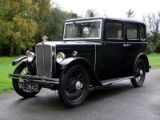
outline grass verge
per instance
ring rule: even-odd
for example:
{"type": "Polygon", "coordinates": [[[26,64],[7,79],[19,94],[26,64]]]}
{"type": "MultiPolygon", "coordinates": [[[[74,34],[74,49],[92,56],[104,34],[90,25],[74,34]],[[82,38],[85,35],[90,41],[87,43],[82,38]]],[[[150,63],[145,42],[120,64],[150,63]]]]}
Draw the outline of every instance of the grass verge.
{"type": "Polygon", "coordinates": [[[15,66],[12,66],[12,61],[16,58],[14,57],[0,57],[0,93],[12,91],[10,90],[13,90],[12,83],[11,79],[9,78],[8,77],[8,73],[13,73],[13,72],[15,68],[15,66]]]}
{"type": "Polygon", "coordinates": [[[153,68],[160,68],[160,54],[154,53],[152,54],[150,54],[148,55],[149,63],[152,69],[153,68]]]}

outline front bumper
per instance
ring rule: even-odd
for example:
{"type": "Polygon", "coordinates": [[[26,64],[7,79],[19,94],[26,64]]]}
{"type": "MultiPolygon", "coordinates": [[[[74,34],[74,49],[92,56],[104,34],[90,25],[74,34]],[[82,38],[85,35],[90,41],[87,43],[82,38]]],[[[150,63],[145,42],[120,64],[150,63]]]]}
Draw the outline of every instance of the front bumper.
{"type": "Polygon", "coordinates": [[[27,81],[39,83],[46,83],[59,84],[59,78],[53,78],[41,77],[37,76],[27,75],[13,74],[9,74],[9,77],[16,79],[21,79],[27,81]]]}

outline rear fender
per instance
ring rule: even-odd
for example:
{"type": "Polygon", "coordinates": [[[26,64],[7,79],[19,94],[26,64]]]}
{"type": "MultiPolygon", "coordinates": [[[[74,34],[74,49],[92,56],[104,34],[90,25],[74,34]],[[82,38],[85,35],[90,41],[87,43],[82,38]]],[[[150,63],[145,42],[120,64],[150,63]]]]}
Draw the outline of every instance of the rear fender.
{"type": "Polygon", "coordinates": [[[139,60],[137,59],[142,59],[144,62],[146,66],[146,72],[149,72],[150,67],[151,68],[149,64],[149,61],[147,55],[143,54],[145,53],[140,53],[136,58],[134,64],[135,67],[137,61],[139,60]]]}

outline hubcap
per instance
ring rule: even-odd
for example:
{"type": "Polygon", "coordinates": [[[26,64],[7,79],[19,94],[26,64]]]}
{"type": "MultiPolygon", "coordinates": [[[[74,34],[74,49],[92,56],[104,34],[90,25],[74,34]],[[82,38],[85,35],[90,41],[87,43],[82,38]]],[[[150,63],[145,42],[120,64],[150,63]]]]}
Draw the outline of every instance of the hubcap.
{"type": "Polygon", "coordinates": [[[140,70],[140,74],[142,77],[143,73],[143,70],[140,70]]]}
{"type": "Polygon", "coordinates": [[[77,81],[75,85],[76,89],[77,90],[81,90],[79,89],[83,88],[83,84],[79,81],[77,81]]]}

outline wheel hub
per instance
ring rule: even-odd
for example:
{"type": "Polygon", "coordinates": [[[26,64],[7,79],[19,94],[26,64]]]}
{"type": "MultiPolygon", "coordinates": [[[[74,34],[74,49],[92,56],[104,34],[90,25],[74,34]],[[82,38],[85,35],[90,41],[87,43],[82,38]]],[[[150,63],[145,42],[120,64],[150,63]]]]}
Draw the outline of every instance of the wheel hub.
{"type": "Polygon", "coordinates": [[[75,85],[76,90],[81,90],[79,89],[83,88],[83,84],[79,81],[77,81],[75,85]]]}
{"type": "Polygon", "coordinates": [[[143,73],[143,70],[140,70],[140,74],[142,77],[143,73]]]}

